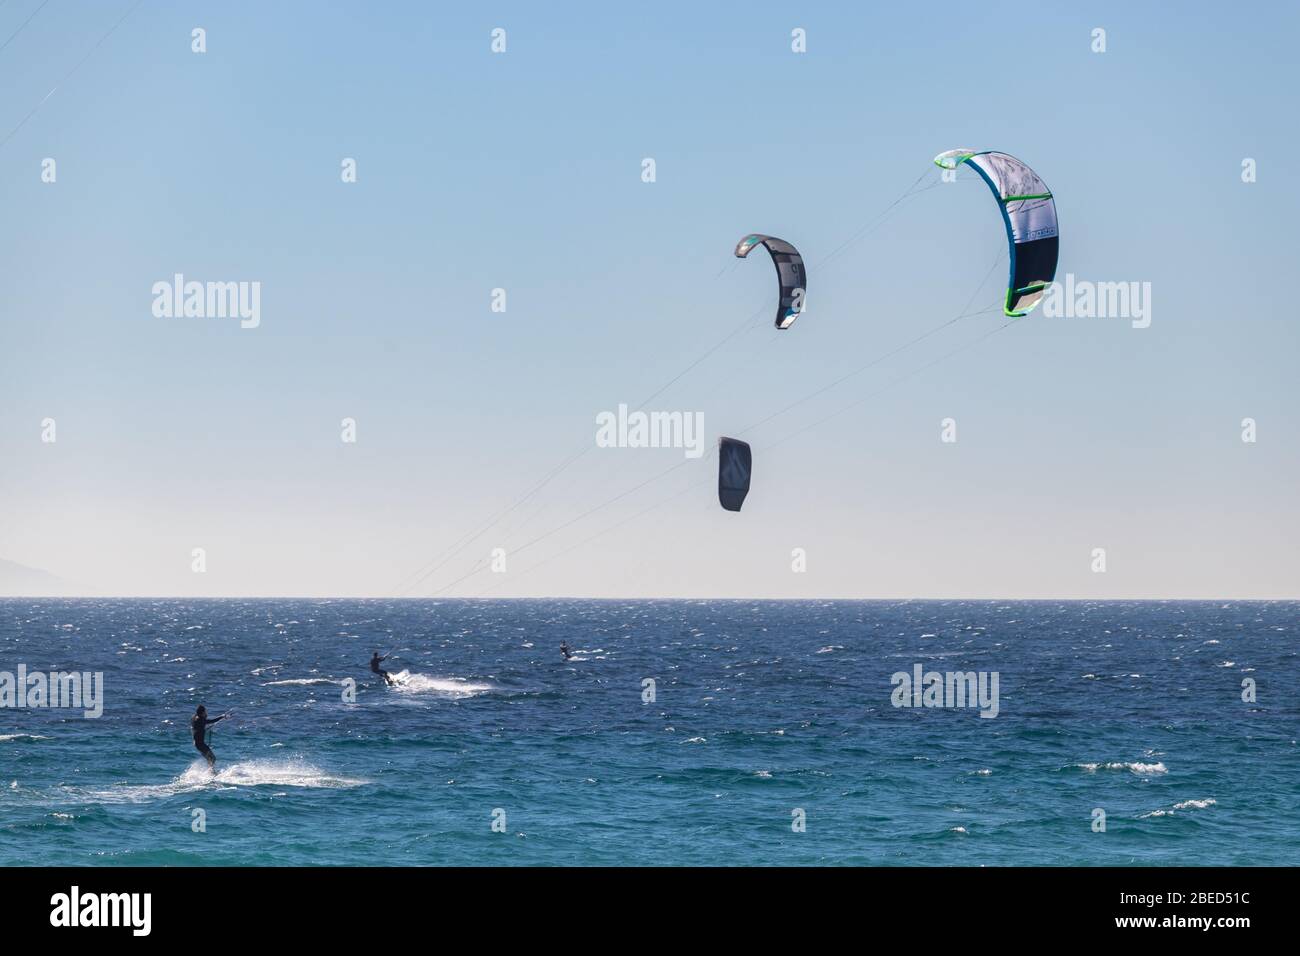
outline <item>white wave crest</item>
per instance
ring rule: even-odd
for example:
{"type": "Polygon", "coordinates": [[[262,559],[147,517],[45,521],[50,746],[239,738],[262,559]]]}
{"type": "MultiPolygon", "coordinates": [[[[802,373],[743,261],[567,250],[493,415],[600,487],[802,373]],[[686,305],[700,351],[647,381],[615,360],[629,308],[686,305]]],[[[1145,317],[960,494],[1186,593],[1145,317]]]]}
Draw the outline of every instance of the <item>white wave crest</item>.
{"type": "Polygon", "coordinates": [[[1196,809],[1205,809],[1216,804],[1216,800],[1211,798],[1197,800],[1193,799],[1174,804],[1170,809],[1159,809],[1140,815],[1139,819],[1157,818],[1174,815],[1176,811],[1182,811],[1196,809]]]}
{"type": "Polygon", "coordinates": [[[1109,762],[1104,764],[1098,763],[1083,763],[1075,765],[1080,769],[1090,773],[1095,772],[1099,769],[1114,770],[1128,770],[1138,775],[1149,775],[1166,773],[1167,769],[1162,762],[1149,763],[1137,762],[1109,762]]]}

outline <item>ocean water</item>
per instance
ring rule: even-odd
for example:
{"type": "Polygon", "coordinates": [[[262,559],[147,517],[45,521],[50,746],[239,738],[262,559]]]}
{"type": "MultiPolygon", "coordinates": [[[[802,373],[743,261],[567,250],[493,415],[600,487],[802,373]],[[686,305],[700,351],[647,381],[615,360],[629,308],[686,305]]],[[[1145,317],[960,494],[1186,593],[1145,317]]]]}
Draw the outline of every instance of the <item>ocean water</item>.
{"type": "Polygon", "coordinates": [[[1298,602],[635,601],[83,600],[0,599],[0,671],[103,671],[105,711],[97,720],[67,709],[0,709],[0,864],[294,865],[781,864],[1007,865],[1180,864],[1295,865],[1300,862],[1300,667],[1298,602]],[[976,708],[894,707],[892,674],[926,670],[998,673],[998,714],[985,719],[976,708]],[[199,702],[233,717],[214,728],[215,778],[192,747],[187,721],[199,702]],[[400,686],[389,690],[366,667],[370,652],[393,650],[400,686]],[[1246,678],[1256,681],[1256,702],[1241,699],[1246,678]],[[1107,815],[1105,833],[1092,830],[1097,807],[1107,815]],[[557,649],[563,639],[577,652],[567,663],[557,649]],[[356,680],[355,703],[344,700],[348,679],[356,680]]]}

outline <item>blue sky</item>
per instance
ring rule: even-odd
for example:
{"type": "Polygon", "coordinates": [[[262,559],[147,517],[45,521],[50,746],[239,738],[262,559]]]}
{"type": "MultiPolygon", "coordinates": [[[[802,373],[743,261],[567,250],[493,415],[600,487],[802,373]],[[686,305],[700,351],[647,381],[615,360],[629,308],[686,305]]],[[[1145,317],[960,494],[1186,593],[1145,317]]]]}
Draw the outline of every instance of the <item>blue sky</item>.
{"type": "Polygon", "coordinates": [[[596,414],[645,398],[747,318],[760,317],[655,400],[653,409],[703,412],[709,440],[735,432],[957,315],[968,301],[996,305],[1005,273],[1002,226],[990,194],[968,173],[905,200],[882,225],[818,266],[919,178],[938,179],[930,158],[954,146],[1004,150],[1029,162],[1055,191],[1061,224],[1061,276],[1152,283],[1150,328],[1121,319],[1028,317],[978,343],[1003,318],[973,315],[754,431],[755,485],[740,515],[718,509],[708,461],[694,462],[578,521],[571,519],[683,461],[680,450],[594,449],[409,594],[613,596],[1296,597],[1300,545],[1295,243],[1294,6],[1270,4],[1235,17],[1210,4],[997,5],[527,4],[493,6],[143,3],[70,75],[131,3],[51,1],[36,0],[0,4],[0,156],[0,256],[0,558],[44,568],[101,594],[387,595],[594,440],[596,414]],[[153,317],[151,286],[179,272],[198,280],[261,282],[261,324],[153,317]],[[795,242],[809,264],[808,311],[788,333],[771,328],[777,287],[763,252],[735,261],[734,242],[754,230],[795,242]],[[507,574],[470,573],[495,546],[507,549],[507,574]],[[357,419],[358,442],[339,442],[341,418],[357,419]],[[958,442],[939,442],[943,418],[957,419],[958,442]],[[358,161],[358,183],[339,181],[343,158],[358,161]],[[192,28],[207,29],[207,53],[190,52],[192,28]],[[791,29],[807,30],[807,53],[790,52],[791,29]],[[492,28],[507,30],[507,52],[490,53],[492,28]],[[806,549],[808,572],[791,573],[791,549],[806,549]],[[1242,418],[1258,421],[1258,442],[1240,441],[1242,418]],[[206,549],[207,573],[191,572],[192,549],[206,549]],[[495,287],[507,289],[507,312],[488,308],[495,287]],[[44,418],[57,421],[57,443],[40,442],[44,418]],[[1240,181],[1246,157],[1258,161],[1258,182],[1240,181]],[[44,158],[57,161],[57,183],[40,181],[44,158]],[[1107,52],[1091,52],[1093,28],[1106,29],[1107,52]],[[656,160],[656,182],[641,182],[642,158],[656,160]],[[1107,549],[1107,573],[1090,570],[1097,547],[1107,549]],[[857,400],[850,412],[782,440],[857,400]]]}

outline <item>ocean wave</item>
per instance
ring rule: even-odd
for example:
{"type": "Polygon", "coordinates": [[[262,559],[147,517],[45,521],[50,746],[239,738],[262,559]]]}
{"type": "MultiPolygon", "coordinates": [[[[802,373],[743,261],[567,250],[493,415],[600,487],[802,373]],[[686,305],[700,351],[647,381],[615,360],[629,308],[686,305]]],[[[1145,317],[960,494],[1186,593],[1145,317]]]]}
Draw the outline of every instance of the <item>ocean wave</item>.
{"type": "Polygon", "coordinates": [[[1137,762],[1110,762],[1106,763],[1085,763],[1077,764],[1076,767],[1090,773],[1095,772],[1099,769],[1112,770],[1128,770],[1137,775],[1150,775],[1167,773],[1167,769],[1162,762],[1149,763],[1137,762]]]}
{"type": "Polygon", "coordinates": [[[1187,800],[1177,803],[1170,808],[1159,809],[1140,815],[1138,819],[1156,818],[1173,815],[1178,811],[1205,809],[1216,804],[1216,800],[1211,798],[1187,800]]]}

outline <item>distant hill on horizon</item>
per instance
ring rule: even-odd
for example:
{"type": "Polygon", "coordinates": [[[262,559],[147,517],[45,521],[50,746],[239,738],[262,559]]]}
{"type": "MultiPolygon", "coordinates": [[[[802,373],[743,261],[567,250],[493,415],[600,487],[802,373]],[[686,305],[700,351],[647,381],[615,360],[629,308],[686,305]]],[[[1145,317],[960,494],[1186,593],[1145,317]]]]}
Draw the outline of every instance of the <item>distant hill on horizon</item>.
{"type": "Polygon", "coordinates": [[[11,597],[34,597],[73,596],[82,592],[71,583],[47,571],[0,558],[0,596],[11,597]]]}

